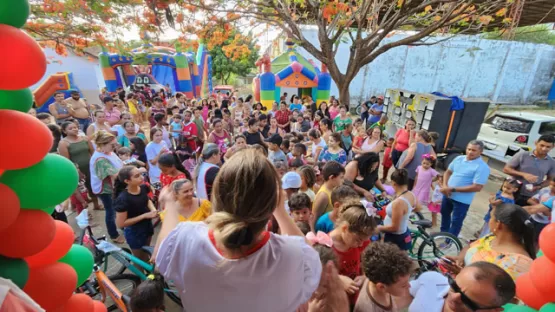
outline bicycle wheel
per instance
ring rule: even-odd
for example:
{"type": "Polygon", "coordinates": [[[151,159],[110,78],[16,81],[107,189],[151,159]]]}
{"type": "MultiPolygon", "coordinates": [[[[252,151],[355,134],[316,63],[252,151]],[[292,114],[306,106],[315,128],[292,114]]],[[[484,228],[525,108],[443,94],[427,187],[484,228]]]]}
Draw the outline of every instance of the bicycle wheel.
{"type": "Polygon", "coordinates": [[[362,105],[359,104],[355,109],[356,114],[359,116],[361,115],[362,111],[362,105]]]}
{"type": "MultiPolygon", "coordinates": [[[[141,281],[139,277],[135,275],[131,274],[122,274],[109,277],[108,278],[122,294],[122,295],[131,296],[135,288],[139,285],[141,281]]],[[[114,302],[107,292],[106,294],[106,298],[104,303],[107,307],[108,311],[113,311],[118,310],[118,306],[114,302]]],[[[100,291],[93,299],[97,300],[101,299],[100,291]]],[[[98,285],[94,286],[98,289],[98,285]]]]}
{"type": "MultiPolygon", "coordinates": [[[[453,256],[457,256],[463,248],[462,244],[458,238],[451,233],[443,232],[429,234],[434,245],[436,246],[439,256],[448,255],[453,256]]],[[[421,268],[427,265],[423,260],[429,261],[438,257],[433,253],[433,247],[432,243],[428,242],[427,240],[423,240],[420,245],[418,249],[417,256],[418,263],[421,268]]]]}

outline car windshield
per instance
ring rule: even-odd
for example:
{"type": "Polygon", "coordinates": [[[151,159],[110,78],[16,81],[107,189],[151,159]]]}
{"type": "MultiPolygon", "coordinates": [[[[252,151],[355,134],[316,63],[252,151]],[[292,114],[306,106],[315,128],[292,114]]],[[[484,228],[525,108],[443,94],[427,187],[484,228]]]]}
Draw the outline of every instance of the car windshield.
{"type": "Polygon", "coordinates": [[[486,121],[486,123],[492,125],[494,129],[504,131],[519,133],[529,133],[531,127],[533,123],[532,121],[522,119],[513,117],[503,116],[498,115],[493,117],[486,121]]]}

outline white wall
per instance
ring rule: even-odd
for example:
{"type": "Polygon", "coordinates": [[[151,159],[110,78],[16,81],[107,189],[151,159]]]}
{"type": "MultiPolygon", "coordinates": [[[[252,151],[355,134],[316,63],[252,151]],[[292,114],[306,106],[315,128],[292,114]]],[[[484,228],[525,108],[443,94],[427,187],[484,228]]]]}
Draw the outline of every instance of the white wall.
{"type": "Polygon", "coordinates": [[[95,104],[100,101],[98,96],[101,88],[104,87],[104,82],[99,65],[98,61],[95,57],[93,61],[89,61],[87,57],[78,56],[71,52],[70,51],[67,57],[58,55],[54,50],[47,48],[44,51],[47,58],[50,62],[47,66],[46,72],[42,79],[36,84],[30,87],[32,91],[39,87],[49,76],[58,72],[71,72],[73,75],[73,80],[75,84],[84,95],[90,104],[95,104]]]}
{"type": "MultiPolygon", "coordinates": [[[[486,98],[495,103],[530,104],[539,100],[545,100],[553,82],[555,66],[555,47],[549,45],[481,39],[477,36],[458,36],[450,40],[431,46],[403,46],[394,48],[379,56],[371,63],[362,68],[351,84],[350,91],[352,99],[356,102],[374,95],[384,94],[387,88],[396,88],[427,93],[437,91],[447,94],[470,98],[486,98]]],[[[341,71],[345,72],[348,60],[350,43],[341,43],[336,57],[336,61],[341,71]]],[[[302,32],[308,40],[319,47],[316,29],[307,28],[302,32]]],[[[386,39],[382,43],[403,38],[406,34],[398,34],[386,39]]],[[[302,48],[297,49],[308,59],[317,60],[302,48]]],[[[331,95],[339,95],[336,84],[332,82],[331,95]]]]}

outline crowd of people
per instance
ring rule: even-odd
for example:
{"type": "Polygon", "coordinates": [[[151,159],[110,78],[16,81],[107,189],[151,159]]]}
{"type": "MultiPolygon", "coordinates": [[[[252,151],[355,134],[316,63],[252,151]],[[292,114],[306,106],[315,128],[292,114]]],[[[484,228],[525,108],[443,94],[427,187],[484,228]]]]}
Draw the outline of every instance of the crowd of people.
{"type": "MultiPolygon", "coordinates": [[[[480,156],[485,146],[479,141],[470,141],[465,154],[455,158],[443,172],[436,167],[435,142],[441,134],[416,129],[417,123],[411,118],[391,136],[386,133],[387,117],[384,113],[383,97],[374,97],[362,105],[362,115],[353,117],[335,96],[317,105],[310,96],[284,95],[269,108],[255,102],[253,97],[216,93],[207,99],[195,100],[178,93],[140,88],[111,94],[102,90],[101,104],[90,105],[75,91],[68,99],[56,92],[48,113],[29,112],[49,126],[54,138],[52,150],[74,162],[83,179],[69,201],[78,214],[92,202],[93,209],[105,209],[105,226],[112,241],[118,244],[127,243],[136,257],[154,262],[162,275],[177,286],[185,311],[350,311],[487,311],[500,311],[503,304],[514,301],[516,278],[529,270],[536,253],[538,236],[542,228],[551,221],[552,202],[555,197],[555,161],[548,155],[555,143],[554,136],[541,136],[532,152],[521,151],[506,165],[505,172],[511,176],[490,200],[490,208],[474,241],[458,255],[441,260],[448,275],[428,271],[412,282],[413,264],[406,251],[410,249],[409,217],[413,212],[430,211],[434,227],[441,213],[440,230],[458,236],[474,196],[488,181],[490,169],[480,156]],[[390,201],[380,216],[373,204],[377,194],[388,194],[390,201]],[[153,220],[162,219],[162,228],[154,244],[153,220]],[[152,259],[141,248],[155,245],[152,259]]],[[[140,285],[132,302],[135,311],[163,311],[163,304],[151,289],[160,289],[156,279],[140,285]]],[[[52,216],[67,222],[66,214],[57,209],[52,216]]]]}

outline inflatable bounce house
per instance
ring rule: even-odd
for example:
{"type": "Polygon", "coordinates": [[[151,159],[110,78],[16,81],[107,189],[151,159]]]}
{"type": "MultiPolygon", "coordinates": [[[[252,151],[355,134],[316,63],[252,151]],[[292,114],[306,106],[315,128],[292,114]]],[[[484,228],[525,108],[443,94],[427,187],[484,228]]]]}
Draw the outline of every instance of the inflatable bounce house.
{"type": "Polygon", "coordinates": [[[48,108],[50,104],[54,102],[54,96],[53,96],[55,92],[63,92],[65,98],[69,98],[72,91],[77,91],[81,93],[78,88],[74,83],[73,77],[72,73],[68,72],[59,72],[52,75],[45,80],[33,93],[35,101],[35,105],[37,112],[48,112],[48,108]]]}
{"type": "MultiPolygon", "coordinates": [[[[212,91],[212,60],[204,44],[200,44],[196,55],[192,52],[181,52],[179,48],[161,47],[147,44],[140,48],[133,50],[130,56],[109,53],[104,51],[99,54],[99,60],[102,72],[108,92],[115,92],[118,87],[125,88],[131,85],[142,85],[147,84],[159,86],[169,85],[174,92],[181,92],[189,98],[197,98],[208,97],[212,91]],[[139,55],[145,55],[148,62],[148,72],[143,71],[141,66],[133,65],[134,57],[139,55]]],[[[154,86],[154,91],[160,88],[154,86]]]]}
{"type": "Polygon", "coordinates": [[[253,81],[253,90],[255,95],[255,99],[263,104],[267,109],[271,109],[273,101],[279,102],[282,89],[296,88],[299,96],[311,96],[318,104],[329,99],[331,84],[331,77],[327,70],[326,65],[322,64],[321,70],[316,67],[313,61],[306,59],[295,50],[293,40],[288,38],[285,43],[287,47],[286,51],[271,61],[268,55],[264,55],[258,60],[256,64],[259,68],[259,73],[253,81]]]}

